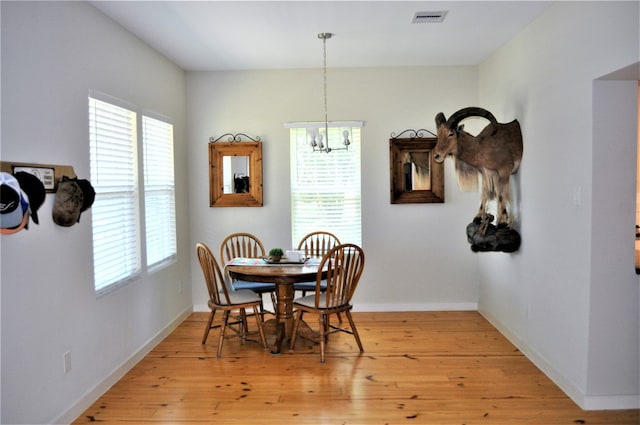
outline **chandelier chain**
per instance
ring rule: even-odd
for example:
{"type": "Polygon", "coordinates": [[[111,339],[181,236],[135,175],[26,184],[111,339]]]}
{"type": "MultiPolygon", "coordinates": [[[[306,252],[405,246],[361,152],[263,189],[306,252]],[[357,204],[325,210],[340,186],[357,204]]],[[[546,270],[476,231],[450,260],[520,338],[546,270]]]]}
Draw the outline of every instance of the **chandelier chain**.
{"type": "Polygon", "coordinates": [[[325,124],[325,128],[326,146],[329,150],[328,116],[327,87],[327,70],[326,47],[326,34],[323,38],[323,69],[324,91],[324,106],[325,124]]]}
{"type": "MultiPolygon", "coordinates": [[[[324,143],[323,140],[323,135],[318,133],[320,131],[313,131],[309,133],[311,138],[310,144],[312,147],[314,152],[321,152],[330,153],[333,149],[329,147],[328,113],[327,77],[327,53],[326,40],[332,37],[332,33],[324,32],[326,33],[319,33],[318,38],[322,39],[323,43],[323,90],[324,112],[324,143]],[[316,142],[316,135],[319,139],[319,142],[316,142]]],[[[334,149],[338,150],[347,150],[350,143],[349,136],[349,130],[343,131],[344,139],[343,143],[344,147],[334,149]]]]}

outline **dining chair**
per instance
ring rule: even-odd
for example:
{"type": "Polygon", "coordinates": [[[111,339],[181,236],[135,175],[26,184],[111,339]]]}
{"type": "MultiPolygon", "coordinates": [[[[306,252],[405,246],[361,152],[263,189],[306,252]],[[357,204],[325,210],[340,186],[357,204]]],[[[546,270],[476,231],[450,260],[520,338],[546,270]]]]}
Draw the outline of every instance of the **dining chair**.
{"type": "MultiPolygon", "coordinates": [[[[296,250],[304,251],[304,257],[322,257],[331,249],[340,244],[340,240],[332,233],[325,231],[315,231],[304,236],[300,241],[296,250]]],[[[294,285],[294,290],[302,292],[302,296],[306,296],[307,292],[314,291],[316,287],[316,282],[302,282],[294,285]]]]}
{"type": "MultiPolygon", "coordinates": [[[[242,232],[228,235],[222,242],[220,246],[220,258],[223,266],[231,260],[238,257],[249,258],[257,258],[264,257],[266,253],[264,246],[258,237],[250,233],[242,232]]],[[[262,295],[266,293],[270,295],[274,308],[276,307],[275,289],[276,290],[275,284],[264,282],[253,282],[238,280],[232,280],[231,283],[234,290],[250,289],[259,295],[262,301],[262,295]]],[[[261,301],[260,309],[261,313],[265,313],[264,305],[261,301]]]]}
{"type": "Polygon", "coordinates": [[[267,345],[262,324],[262,317],[258,310],[261,303],[260,295],[248,290],[230,290],[225,283],[220,267],[208,246],[203,243],[197,243],[196,251],[204,276],[209,296],[208,305],[211,311],[202,341],[203,346],[205,344],[210,330],[216,327],[220,327],[217,351],[217,358],[221,357],[225,331],[227,327],[237,333],[243,343],[248,333],[246,309],[252,308],[255,316],[261,341],[266,350],[267,345]],[[240,322],[229,323],[230,314],[232,310],[240,310],[240,322]],[[220,325],[212,325],[215,314],[219,309],[224,313],[220,325]],[[238,329],[234,328],[233,324],[239,324],[238,329]]]}
{"type": "Polygon", "coordinates": [[[359,282],[364,267],[365,257],[363,250],[355,244],[343,244],[335,247],[328,252],[320,262],[317,275],[315,293],[293,300],[293,308],[297,310],[289,348],[293,349],[300,324],[305,313],[313,313],[318,315],[319,338],[321,357],[321,363],[325,363],[325,347],[329,334],[338,331],[345,332],[353,335],[361,352],[364,350],[351,313],[352,307],[351,301],[359,282]],[[348,317],[350,329],[344,328],[330,324],[329,317],[333,314],[343,313],[348,317]],[[322,292],[323,271],[326,267],[326,286],[322,292]]]}

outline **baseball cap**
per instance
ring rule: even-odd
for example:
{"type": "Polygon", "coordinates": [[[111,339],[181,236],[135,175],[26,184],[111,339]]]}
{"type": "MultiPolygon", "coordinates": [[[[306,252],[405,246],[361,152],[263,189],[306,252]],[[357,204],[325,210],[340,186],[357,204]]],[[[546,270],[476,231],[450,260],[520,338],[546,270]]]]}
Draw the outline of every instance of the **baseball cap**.
{"type": "Polygon", "coordinates": [[[8,173],[4,172],[0,172],[0,233],[5,234],[11,234],[23,229],[28,224],[29,210],[29,199],[27,194],[22,190],[18,181],[15,177],[8,173]]]}
{"type": "Polygon", "coordinates": [[[40,179],[31,173],[21,171],[13,174],[13,175],[18,181],[21,189],[27,194],[29,201],[30,214],[34,223],[39,224],[37,213],[37,211],[44,202],[46,195],[46,191],[44,185],[40,179]]]}

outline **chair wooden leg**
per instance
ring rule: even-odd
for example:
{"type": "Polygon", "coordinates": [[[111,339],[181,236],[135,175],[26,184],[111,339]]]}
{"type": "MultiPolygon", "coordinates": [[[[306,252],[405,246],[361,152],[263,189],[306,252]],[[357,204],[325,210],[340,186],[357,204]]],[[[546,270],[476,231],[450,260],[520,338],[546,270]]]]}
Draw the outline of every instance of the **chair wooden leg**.
{"type": "Polygon", "coordinates": [[[297,313],[294,323],[294,324],[291,337],[290,345],[290,349],[293,350],[294,348],[295,342],[297,335],[299,326],[302,319],[303,310],[298,310],[297,313]]]}
{"type": "MultiPolygon", "coordinates": [[[[275,297],[275,292],[270,292],[270,295],[274,311],[275,312],[279,311],[278,310],[277,301],[276,295],[275,297]]],[[[263,319],[264,321],[264,318],[263,319]]]]}
{"type": "Polygon", "coordinates": [[[209,317],[207,325],[205,329],[203,339],[202,338],[202,342],[203,346],[205,344],[208,337],[209,332],[211,328],[216,310],[212,310],[209,317]]]}
{"type": "Polygon", "coordinates": [[[319,314],[319,337],[321,356],[321,363],[325,363],[325,344],[326,346],[325,337],[326,339],[325,332],[325,328],[326,322],[325,317],[323,314],[319,314]]]}
{"type": "Polygon", "coordinates": [[[346,310],[345,313],[347,316],[352,331],[360,350],[360,352],[364,352],[364,350],[358,333],[354,322],[351,314],[349,310],[346,310]]]}
{"type": "Polygon", "coordinates": [[[258,295],[260,299],[259,310],[262,317],[263,322],[264,320],[264,316],[265,312],[264,307],[262,295],[261,293],[258,293],[258,295]]]}
{"type": "MultiPolygon", "coordinates": [[[[258,295],[260,298],[260,304],[259,308],[260,314],[262,317],[263,323],[265,314],[270,313],[269,311],[264,308],[263,293],[259,293],[258,295]]],[[[274,311],[277,311],[277,300],[275,294],[275,292],[270,292],[269,294],[272,304],[274,308],[274,311]]]]}
{"type": "Polygon", "coordinates": [[[229,310],[225,310],[223,314],[223,319],[220,327],[220,331],[218,344],[217,353],[217,357],[220,358],[224,339],[224,335],[229,317],[230,313],[230,311],[229,310]]]}
{"type": "Polygon", "coordinates": [[[258,307],[254,306],[253,309],[257,324],[261,340],[265,349],[267,349],[268,348],[265,335],[262,324],[261,316],[258,313],[258,307]]]}
{"type": "Polygon", "coordinates": [[[243,345],[246,339],[246,335],[248,334],[248,324],[247,320],[246,311],[243,307],[240,311],[241,322],[240,335],[241,342],[243,345]]]}

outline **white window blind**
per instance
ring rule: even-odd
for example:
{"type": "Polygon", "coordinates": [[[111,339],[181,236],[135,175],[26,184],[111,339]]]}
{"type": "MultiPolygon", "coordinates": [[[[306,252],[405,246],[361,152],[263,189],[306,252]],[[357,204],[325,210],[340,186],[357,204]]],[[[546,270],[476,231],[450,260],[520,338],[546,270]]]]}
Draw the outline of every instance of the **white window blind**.
{"type": "Polygon", "coordinates": [[[292,246],[296,246],[303,236],[313,231],[323,230],[332,232],[344,243],[353,243],[361,245],[361,167],[360,163],[361,129],[357,127],[333,126],[329,127],[329,145],[334,148],[342,147],[342,136],[345,130],[352,134],[348,150],[335,150],[330,153],[314,152],[308,142],[307,133],[308,126],[299,126],[287,125],[290,129],[290,136],[292,232],[292,246]]]}
{"type": "Polygon", "coordinates": [[[153,268],[175,260],[176,256],[175,182],[174,177],[173,125],[163,121],[146,116],[142,116],[144,179],[145,224],[147,267],[153,268]]]}
{"type": "Polygon", "coordinates": [[[140,272],[139,203],[137,161],[137,124],[136,113],[128,109],[90,97],[89,102],[90,156],[91,180],[97,195],[91,209],[92,215],[94,273],[95,290],[99,294],[136,277],[140,272]]]}

